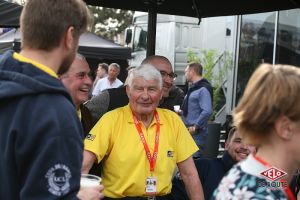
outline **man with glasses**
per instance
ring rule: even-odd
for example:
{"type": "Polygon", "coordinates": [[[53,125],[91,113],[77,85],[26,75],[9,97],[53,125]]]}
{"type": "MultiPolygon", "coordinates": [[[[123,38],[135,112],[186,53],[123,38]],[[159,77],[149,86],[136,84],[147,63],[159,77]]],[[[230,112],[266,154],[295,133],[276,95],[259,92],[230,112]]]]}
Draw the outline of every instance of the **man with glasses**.
{"type": "Polygon", "coordinates": [[[184,97],[184,92],[179,88],[174,85],[174,80],[175,80],[177,76],[173,71],[172,66],[170,62],[166,57],[158,55],[154,55],[148,57],[143,60],[142,64],[150,64],[160,71],[161,74],[163,79],[163,97],[160,102],[159,105],[160,108],[165,108],[170,110],[174,110],[174,105],[182,105],[184,97]]]}
{"type": "Polygon", "coordinates": [[[93,125],[92,122],[92,118],[89,112],[86,108],[81,105],[88,100],[90,91],[92,86],[91,74],[89,66],[84,56],[77,54],[75,58],[68,71],[62,74],[59,74],[59,77],[62,82],[70,94],[71,97],[76,107],[77,113],[82,123],[84,129],[86,134],[91,129],[93,125]]]}

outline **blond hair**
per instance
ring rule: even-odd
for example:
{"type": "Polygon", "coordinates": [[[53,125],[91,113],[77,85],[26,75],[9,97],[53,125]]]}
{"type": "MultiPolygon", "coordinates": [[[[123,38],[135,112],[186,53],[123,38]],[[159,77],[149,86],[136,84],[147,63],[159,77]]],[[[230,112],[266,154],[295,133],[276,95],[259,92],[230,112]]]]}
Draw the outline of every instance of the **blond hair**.
{"type": "Polygon", "coordinates": [[[294,121],[298,121],[300,118],[300,69],[294,66],[284,65],[279,65],[261,64],[252,75],[244,92],[244,94],[234,112],[234,124],[247,141],[253,144],[259,144],[272,132],[276,120],[281,116],[285,116],[294,121]]]}

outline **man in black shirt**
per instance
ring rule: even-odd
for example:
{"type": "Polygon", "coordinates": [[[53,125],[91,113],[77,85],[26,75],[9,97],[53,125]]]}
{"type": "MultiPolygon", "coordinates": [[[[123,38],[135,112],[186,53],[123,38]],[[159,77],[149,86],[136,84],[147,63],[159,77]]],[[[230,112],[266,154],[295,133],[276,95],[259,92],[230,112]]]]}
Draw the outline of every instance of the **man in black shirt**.
{"type": "Polygon", "coordinates": [[[166,57],[158,55],[154,55],[148,57],[143,60],[142,64],[148,64],[152,65],[159,70],[162,76],[163,80],[163,97],[160,102],[159,107],[161,108],[165,108],[170,110],[174,110],[174,105],[182,105],[184,97],[184,93],[181,89],[174,85],[174,80],[175,80],[177,76],[173,71],[173,70],[172,66],[170,62],[166,57]]]}
{"type": "MultiPolygon", "coordinates": [[[[203,158],[195,160],[195,164],[201,181],[204,193],[205,199],[210,199],[212,195],[214,190],[218,187],[219,183],[223,177],[231,168],[235,164],[240,161],[244,159],[251,153],[257,152],[256,151],[255,147],[251,145],[245,145],[242,140],[240,133],[239,133],[234,126],[229,132],[225,145],[226,150],[222,158],[217,158],[209,159],[203,158]]],[[[181,179],[180,178],[180,174],[177,174],[173,180],[172,194],[175,200],[188,200],[188,197],[181,179]]]]}

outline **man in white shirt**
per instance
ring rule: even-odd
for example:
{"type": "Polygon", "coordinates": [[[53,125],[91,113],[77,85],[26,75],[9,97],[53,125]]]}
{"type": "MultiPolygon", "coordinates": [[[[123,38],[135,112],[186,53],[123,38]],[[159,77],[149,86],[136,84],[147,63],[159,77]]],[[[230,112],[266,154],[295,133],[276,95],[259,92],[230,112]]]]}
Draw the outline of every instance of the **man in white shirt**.
{"type": "Polygon", "coordinates": [[[95,96],[102,92],[103,90],[111,88],[117,88],[123,85],[123,81],[122,83],[117,77],[119,75],[120,71],[120,66],[116,63],[111,63],[109,66],[108,72],[108,76],[105,77],[99,80],[96,85],[92,93],[93,96],[95,96]]]}

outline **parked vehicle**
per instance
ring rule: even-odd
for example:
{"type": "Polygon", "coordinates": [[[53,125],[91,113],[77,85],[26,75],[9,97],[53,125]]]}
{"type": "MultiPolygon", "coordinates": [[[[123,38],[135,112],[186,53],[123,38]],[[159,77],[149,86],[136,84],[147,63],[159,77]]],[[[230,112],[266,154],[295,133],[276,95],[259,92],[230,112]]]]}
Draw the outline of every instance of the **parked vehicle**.
{"type": "MultiPolygon", "coordinates": [[[[174,71],[178,76],[175,82],[176,85],[182,86],[186,84],[186,80],[184,76],[184,70],[188,62],[187,52],[191,50],[199,55],[204,50],[215,50],[217,54],[216,63],[216,70],[220,67],[217,58],[225,53],[223,52],[231,53],[233,52],[234,46],[233,32],[236,32],[234,24],[235,17],[215,17],[202,19],[201,24],[197,18],[179,16],[158,14],[157,17],[156,40],[156,45],[155,54],[166,56],[172,64],[174,71]]],[[[139,12],[133,16],[133,24],[125,30],[125,43],[132,48],[132,58],[129,62],[129,65],[138,66],[146,56],[147,40],[147,27],[148,17],[147,13],[141,13],[139,12]]],[[[224,99],[223,104],[218,107],[225,111],[225,106],[226,100],[224,99]]],[[[224,87],[228,84],[225,79],[224,81],[224,87]]],[[[223,93],[223,99],[227,94],[223,93]]],[[[227,89],[223,88],[225,93],[227,89]]],[[[225,119],[225,114],[223,118],[225,119]]]]}

